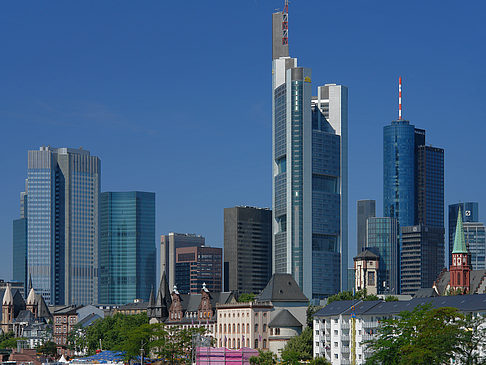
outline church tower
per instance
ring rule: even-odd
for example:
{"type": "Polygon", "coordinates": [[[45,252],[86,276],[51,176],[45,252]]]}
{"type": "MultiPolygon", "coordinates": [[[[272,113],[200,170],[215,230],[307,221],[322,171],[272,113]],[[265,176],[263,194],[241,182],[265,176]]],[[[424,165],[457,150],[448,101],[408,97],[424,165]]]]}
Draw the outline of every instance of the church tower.
{"type": "Polygon", "coordinates": [[[469,263],[468,251],[465,243],[465,239],[463,227],[461,210],[459,209],[456,227],[454,243],[452,255],[452,265],[450,268],[450,289],[455,290],[459,289],[465,293],[468,293],[470,289],[470,273],[471,269],[469,263]]]}
{"type": "Polygon", "coordinates": [[[13,296],[10,288],[10,284],[7,284],[4,294],[3,298],[2,307],[2,318],[1,327],[4,334],[11,331],[13,326],[14,314],[14,305],[13,296]]]}

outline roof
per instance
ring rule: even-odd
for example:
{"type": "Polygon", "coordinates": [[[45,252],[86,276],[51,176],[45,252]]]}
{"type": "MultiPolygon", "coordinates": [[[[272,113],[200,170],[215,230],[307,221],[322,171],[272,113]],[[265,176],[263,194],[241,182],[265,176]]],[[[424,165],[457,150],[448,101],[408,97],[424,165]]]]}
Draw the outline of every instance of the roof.
{"type": "Polygon", "coordinates": [[[363,259],[379,259],[379,255],[376,254],[369,250],[365,250],[363,251],[357,255],[354,259],[362,258],[363,259]]]}
{"type": "Polygon", "coordinates": [[[438,296],[438,295],[434,288],[421,288],[414,293],[413,298],[421,298],[434,297],[438,296]]]}
{"type": "Polygon", "coordinates": [[[318,316],[319,317],[331,316],[338,315],[342,313],[358,303],[360,301],[358,300],[347,300],[345,301],[335,301],[327,305],[314,314],[314,317],[318,316]]]}
{"type": "Polygon", "coordinates": [[[2,305],[9,305],[13,304],[13,297],[10,286],[8,283],[5,290],[3,298],[2,305]]]}
{"type": "Polygon", "coordinates": [[[57,310],[52,314],[55,315],[70,315],[77,314],[77,310],[83,306],[79,305],[77,306],[73,305],[70,305],[72,306],[67,306],[63,308],[57,310]]]}
{"type": "Polygon", "coordinates": [[[36,294],[34,288],[31,288],[29,293],[28,296],[26,303],[28,305],[35,305],[36,303],[36,294]]]}
{"type": "Polygon", "coordinates": [[[291,274],[287,274],[275,273],[271,278],[267,285],[262,291],[256,298],[257,301],[270,301],[275,302],[279,301],[286,302],[308,302],[308,298],[304,294],[291,274]]]}
{"type": "MultiPolygon", "coordinates": [[[[201,302],[201,298],[202,294],[180,294],[181,302],[183,311],[193,312],[197,312],[199,308],[201,302]]],[[[210,292],[210,303],[215,310],[217,304],[225,304],[229,303],[233,297],[233,292],[210,292]]]]}
{"type": "Polygon", "coordinates": [[[468,253],[467,248],[465,243],[465,239],[463,227],[462,218],[461,208],[459,206],[458,216],[456,226],[455,236],[454,240],[454,244],[452,253],[468,253]]]}
{"type": "MultiPolygon", "coordinates": [[[[415,298],[409,301],[385,302],[379,301],[361,302],[355,305],[354,313],[359,315],[380,316],[385,316],[396,315],[404,311],[411,311],[419,305],[429,304],[436,308],[443,307],[451,307],[456,308],[460,311],[465,313],[470,312],[486,312],[486,294],[477,294],[475,295],[464,295],[420,298],[415,298]]],[[[350,308],[355,301],[338,301],[330,304],[316,313],[314,317],[336,316],[342,314],[347,315],[351,314],[350,308]]]]}
{"type": "Polygon", "coordinates": [[[14,321],[18,323],[19,322],[26,322],[30,323],[34,321],[35,319],[34,315],[33,314],[30,310],[21,310],[18,315],[15,319],[14,321]]]}
{"type": "Polygon", "coordinates": [[[269,328],[296,327],[302,327],[302,323],[299,322],[287,309],[283,309],[278,312],[268,325],[269,328]]]}
{"type": "MultiPolygon", "coordinates": [[[[479,288],[480,285],[486,275],[486,270],[474,270],[470,271],[470,293],[474,294],[475,293],[476,293],[479,288]]],[[[482,293],[477,293],[480,294],[484,294],[482,293]]]]}
{"type": "Polygon", "coordinates": [[[148,308],[149,304],[150,303],[146,302],[140,301],[142,302],[134,302],[126,304],[121,306],[117,309],[118,311],[135,310],[145,310],[148,308]]]}
{"type": "Polygon", "coordinates": [[[80,325],[84,328],[89,326],[95,321],[102,318],[102,317],[95,313],[91,313],[80,321],[77,323],[80,325]]]}

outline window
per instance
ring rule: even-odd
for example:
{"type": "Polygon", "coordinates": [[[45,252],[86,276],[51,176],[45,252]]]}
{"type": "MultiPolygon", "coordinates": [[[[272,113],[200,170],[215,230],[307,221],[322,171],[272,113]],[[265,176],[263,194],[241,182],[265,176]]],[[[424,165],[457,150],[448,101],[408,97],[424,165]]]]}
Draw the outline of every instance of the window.
{"type": "Polygon", "coordinates": [[[255,332],[259,331],[258,330],[258,323],[255,323],[255,332]]]}
{"type": "Polygon", "coordinates": [[[319,330],[315,330],[315,334],[318,335],[319,335],[319,330]]]}
{"type": "Polygon", "coordinates": [[[317,348],[319,346],[319,342],[316,342],[315,345],[317,348]]]}
{"type": "Polygon", "coordinates": [[[373,271],[369,271],[368,274],[368,285],[373,286],[377,285],[375,283],[375,272],[373,271]]]}
{"type": "Polygon", "coordinates": [[[338,342],[334,342],[334,346],[335,348],[338,347],[338,342]]]}
{"type": "Polygon", "coordinates": [[[266,332],[267,330],[267,325],[265,324],[263,324],[263,332],[266,332]]]}
{"type": "Polygon", "coordinates": [[[255,339],[254,344],[254,348],[257,349],[258,347],[258,339],[255,339]]]}
{"type": "Polygon", "coordinates": [[[263,341],[263,348],[267,348],[267,341],[265,338],[263,341]]]}
{"type": "Polygon", "coordinates": [[[334,330],[334,335],[338,335],[338,330],[334,330]]]}

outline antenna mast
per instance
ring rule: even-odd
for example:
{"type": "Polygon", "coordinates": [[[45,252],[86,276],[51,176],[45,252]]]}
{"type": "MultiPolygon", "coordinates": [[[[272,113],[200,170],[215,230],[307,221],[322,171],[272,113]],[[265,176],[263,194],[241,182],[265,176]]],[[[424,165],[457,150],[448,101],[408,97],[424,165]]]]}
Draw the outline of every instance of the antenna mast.
{"type": "Polygon", "coordinates": [[[288,45],[288,0],[285,0],[285,3],[284,8],[282,12],[282,33],[283,31],[282,40],[282,45],[288,45]]]}
{"type": "Polygon", "coordinates": [[[402,118],[402,79],[400,75],[399,80],[399,115],[398,119],[401,120],[402,118]]]}

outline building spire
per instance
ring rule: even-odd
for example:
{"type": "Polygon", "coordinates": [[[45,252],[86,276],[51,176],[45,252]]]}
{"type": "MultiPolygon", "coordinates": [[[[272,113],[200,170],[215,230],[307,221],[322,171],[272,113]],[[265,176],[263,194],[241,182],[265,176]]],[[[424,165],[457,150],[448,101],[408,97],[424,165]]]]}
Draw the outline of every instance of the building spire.
{"type": "Polygon", "coordinates": [[[284,8],[282,14],[282,45],[288,45],[288,0],[285,0],[285,3],[284,8]]]}
{"type": "Polygon", "coordinates": [[[462,216],[461,208],[459,206],[459,209],[456,227],[453,251],[452,253],[468,253],[467,248],[465,243],[465,239],[463,227],[462,216]]]}
{"type": "Polygon", "coordinates": [[[400,75],[399,80],[399,112],[398,119],[401,120],[402,118],[402,79],[400,75]]]}
{"type": "Polygon", "coordinates": [[[3,298],[3,303],[2,301],[3,306],[13,305],[13,297],[10,286],[10,283],[7,283],[3,298]]]}

